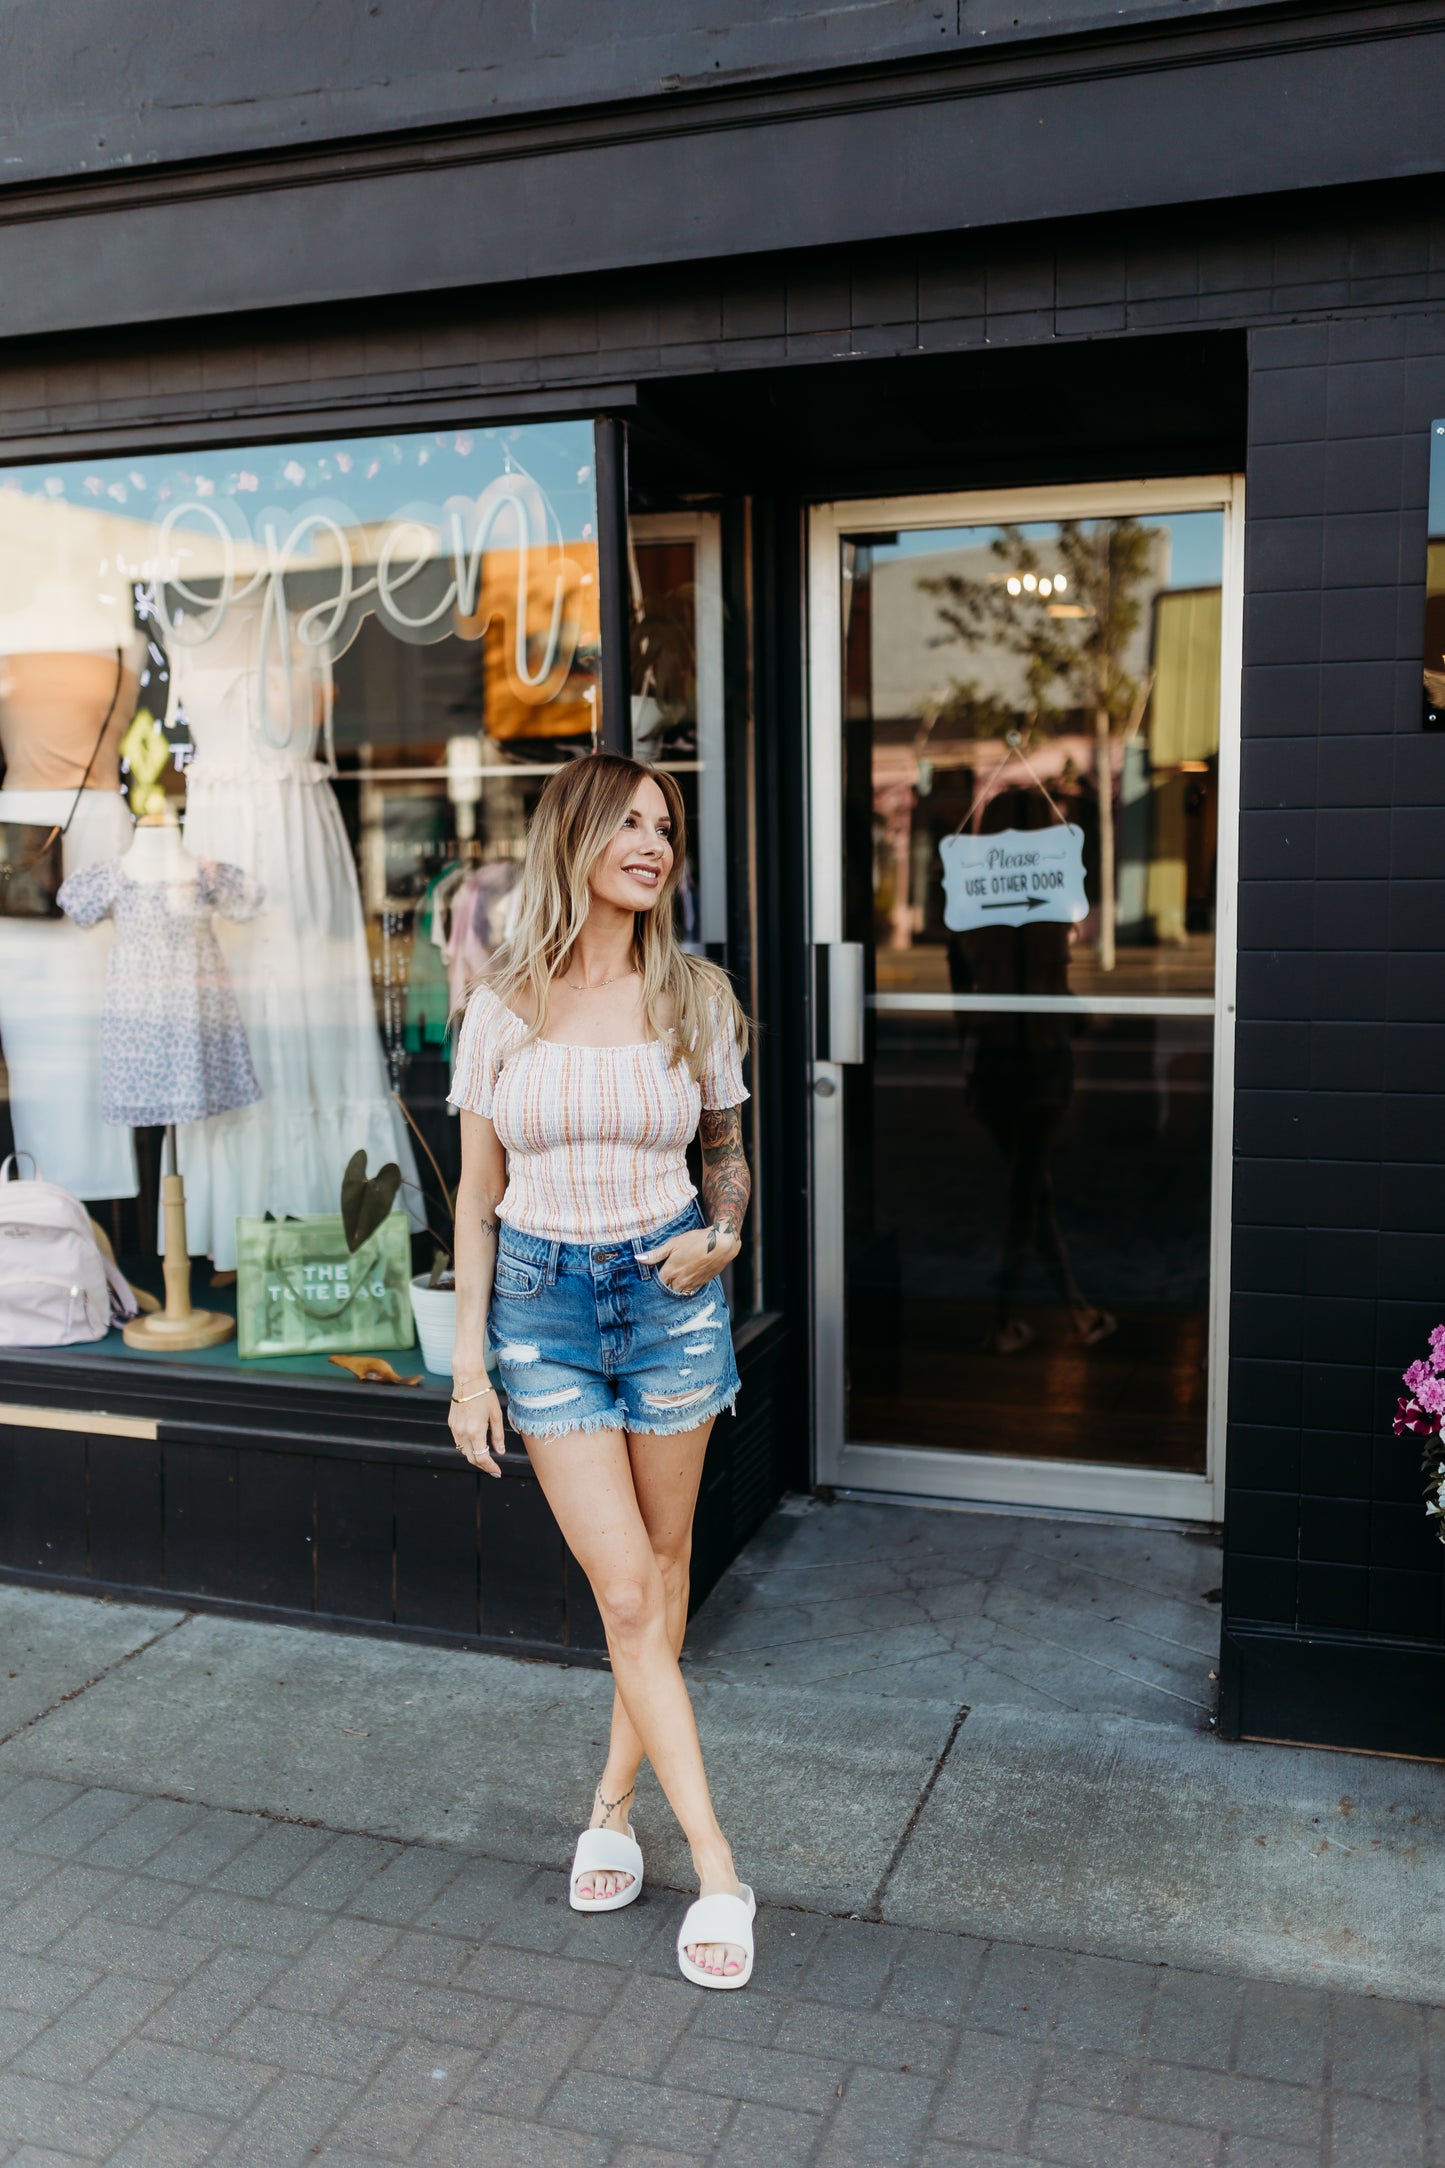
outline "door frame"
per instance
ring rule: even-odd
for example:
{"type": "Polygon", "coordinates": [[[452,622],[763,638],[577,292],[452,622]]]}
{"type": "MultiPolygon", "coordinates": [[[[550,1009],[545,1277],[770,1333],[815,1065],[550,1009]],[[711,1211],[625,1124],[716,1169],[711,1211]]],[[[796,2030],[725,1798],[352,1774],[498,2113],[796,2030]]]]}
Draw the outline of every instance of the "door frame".
{"type": "Polygon", "coordinates": [[[842,848],[842,713],[843,685],[841,537],[863,533],[1209,510],[1224,514],[1221,655],[1208,1374],[1204,1474],[845,1441],[845,1278],[843,1188],[843,1066],[821,1056],[810,1063],[812,1169],[814,1464],[817,1484],[888,1495],[1207,1522],[1222,1521],[1228,1344],[1239,817],[1239,760],[1243,603],[1244,482],[1238,474],[1118,483],[841,501],[810,507],[807,572],[807,747],[811,940],[816,944],[842,942],[845,933],[842,848]]]}
{"type": "MultiPolygon", "coordinates": [[[[721,518],[715,510],[629,514],[629,591],[633,612],[640,604],[640,581],[634,553],[636,543],[689,543],[695,550],[696,596],[697,760],[690,763],[662,763],[664,767],[694,769],[698,776],[699,807],[698,864],[700,895],[699,932],[708,949],[726,946],[728,927],[728,859],[726,825],[726,781],[721,518]]],[[[628,751],[635,750],[629,734],[628,751]]]]}

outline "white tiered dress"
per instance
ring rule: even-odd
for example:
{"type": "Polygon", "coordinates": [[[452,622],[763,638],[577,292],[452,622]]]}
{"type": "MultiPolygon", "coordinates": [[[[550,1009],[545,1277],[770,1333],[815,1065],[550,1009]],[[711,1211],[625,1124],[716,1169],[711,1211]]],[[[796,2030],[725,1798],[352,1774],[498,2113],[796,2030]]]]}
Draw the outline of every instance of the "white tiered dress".
{"type": "MultiPolygon", "coordinates": [[[[235,1221],[241,1216],[336,1213],[343,1170],[357,1148],[365,1149],[370,1170],[393,1159],[414,1184],[417,1170],[408,1131],[392,1098],[378,1033],[363,912],[352,853],[326,767],[315,757],[318,729],[330,699],[330,661],[293,643],[290,658],[270,657],[262,686],[260,607],[233,603],[214,637],[195,647],[171,644],[172,698],[182,706],[196,751],[187,773],[186,849],[195,857],[221,859],[244,870],[264,891],[265,905],[254,921],[217,926],[263,1096],[252,1106],[178,1128],[178,1164],[186,1185],[190,1247],[226,1270],[236,1265],[235,1221]]],[[[415,1205],[414,1187],[398,1201],[415,1205]]]]}

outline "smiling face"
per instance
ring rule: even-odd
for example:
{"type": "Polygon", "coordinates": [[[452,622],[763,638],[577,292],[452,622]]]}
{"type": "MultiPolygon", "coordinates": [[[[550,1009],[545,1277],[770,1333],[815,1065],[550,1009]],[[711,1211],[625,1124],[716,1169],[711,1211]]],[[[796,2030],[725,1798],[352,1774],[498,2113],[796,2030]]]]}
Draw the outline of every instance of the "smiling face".
{"type": "Polygon", "coordinates": [[[663,792],[651,778],[642,778],[634,792],[622,826],[597,862],[589,886],[594,900],[630,912],[650,912],[667,887],[674,862],[673,821],[663,792]]]}

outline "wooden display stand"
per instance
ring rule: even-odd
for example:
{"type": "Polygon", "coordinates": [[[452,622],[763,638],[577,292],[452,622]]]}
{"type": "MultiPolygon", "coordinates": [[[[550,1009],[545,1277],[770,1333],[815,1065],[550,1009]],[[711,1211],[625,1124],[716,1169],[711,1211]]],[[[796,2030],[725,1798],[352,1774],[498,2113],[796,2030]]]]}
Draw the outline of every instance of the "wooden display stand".
{"type": "Polygon", "coordinates": [[[183,1179],[177,1170],[174,1126],[166,1126],[166,1159],[170,1170],[162,1176],[165,1303],[163,1309],[126,1321],[122,1336],[128,1347],[153,1353],[182,1352],[218,1345],[235,1335],[235,1321],[227,1315],[193,1308],[190,1300],[191,1262],[189,1256],[183,1179]]]}

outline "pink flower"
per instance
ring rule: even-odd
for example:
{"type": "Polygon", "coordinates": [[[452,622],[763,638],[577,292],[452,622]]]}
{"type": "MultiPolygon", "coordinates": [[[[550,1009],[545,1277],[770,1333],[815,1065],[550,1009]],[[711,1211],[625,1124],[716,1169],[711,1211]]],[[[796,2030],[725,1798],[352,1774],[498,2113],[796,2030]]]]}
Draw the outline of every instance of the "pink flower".
{"type": "Polygon", "coordinates": [[[1422,1394],[1422,1390],[1434,1375],[1430,1364],[1423,1360],[1417,1360],[1403,1373],[1403,1382],[1410,1393],[1418,1397],[1422,1394]]]}
{"type": "Polygon", "coordinates": [[[1437,1368],[1445,1369],[1445,1324],[1439,1324],[1430,1332],[1429,1339],[1431,1358],[1437,1368]]]}
{"type": "Polygon", "coordinates": [[[1421,1407],[1437,1417],[1445,1413],[1445,1378],[1432,1377],[1418,1389],[1416,1397],[1421,1407]]]}
{"type": "Polygon", "coordinates": [[[1396,1415],[1393,1422],[1394,1434],[1398,1436],[1408,1432],[1427,1436],[1437,1434],[1440,1429],[1439,1418],[1427,1414],[1414,1399],[1401,1398],[1398,1403],[1396,1415]]]}

